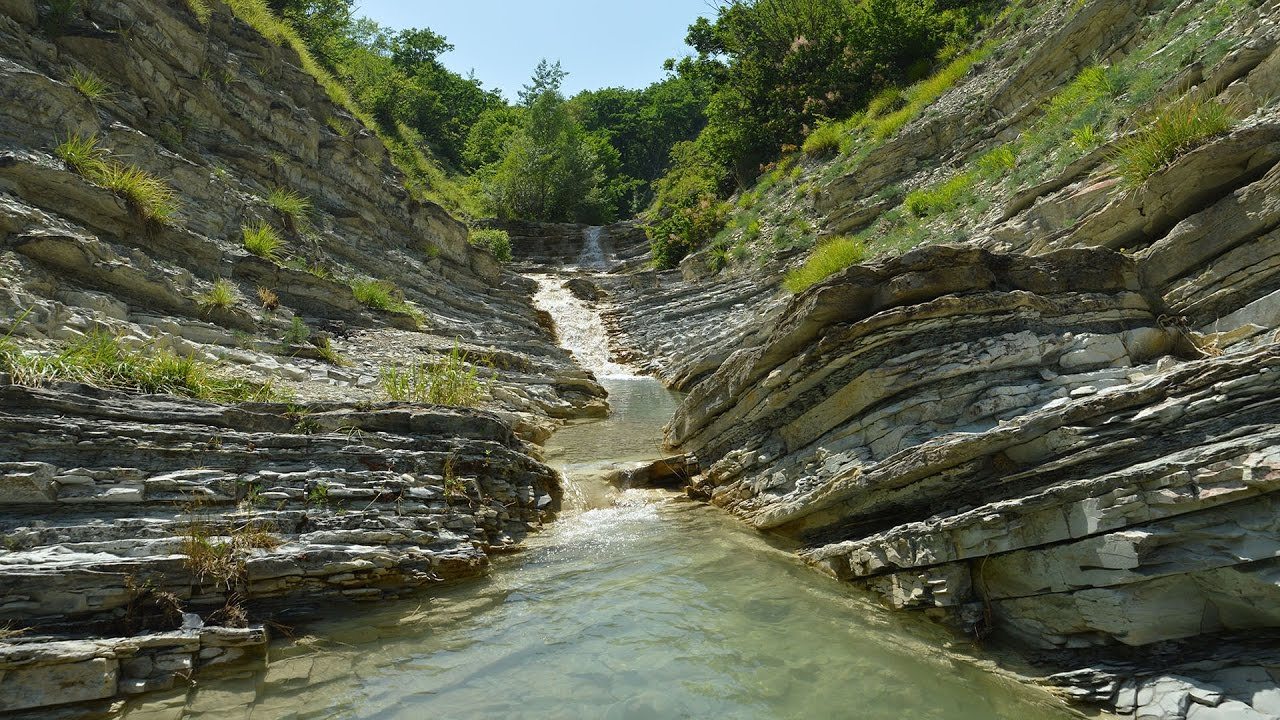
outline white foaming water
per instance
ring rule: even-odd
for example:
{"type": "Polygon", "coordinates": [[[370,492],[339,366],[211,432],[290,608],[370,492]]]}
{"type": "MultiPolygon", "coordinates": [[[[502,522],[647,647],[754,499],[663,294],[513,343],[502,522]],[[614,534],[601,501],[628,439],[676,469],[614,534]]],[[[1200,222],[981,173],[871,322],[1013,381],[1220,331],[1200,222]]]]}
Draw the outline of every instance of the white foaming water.
{"type": "Polygon", "coordinates": [[[584,245],[577,260],[577,264],[581,269],[596,270],[604,270],[607,266],[607,260],[601,242],[603,227],[587,227],[583,232],[584,238],[584,245]]]}
{"type": "Polygon", "coordinates": [[[562,287],[564,277],[556,275],[532,274],[528,276],[539,284],[534,298],[534,305],[550,314],[554,320],[561,345],[572,352],[582,367],[593,372],[599,378],[618,378],[633,377],[634,373],[627,367],[611,361],[608,343],[608,335],[599,313],[562,287]]]}

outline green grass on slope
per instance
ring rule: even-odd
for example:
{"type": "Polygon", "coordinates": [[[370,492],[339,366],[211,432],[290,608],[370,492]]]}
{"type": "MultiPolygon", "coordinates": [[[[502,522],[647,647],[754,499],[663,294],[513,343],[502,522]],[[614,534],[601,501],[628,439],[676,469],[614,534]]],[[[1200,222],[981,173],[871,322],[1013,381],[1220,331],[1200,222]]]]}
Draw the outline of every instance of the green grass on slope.
{"type": "Polygon", "coordinates": [[[220,375],[211,365],[156,348],[135,349],[124,346],[119,338],[104,332],[96,331],[68,343],[52,354],[38,354],[23,351],[9,338],[0,339],[0,370],[9,374],[16,385],[38,386],[57,381],[79,382],[103,388],[182,396],[219,402],[263,401],[278,399],[272,387],[220,375]]]}

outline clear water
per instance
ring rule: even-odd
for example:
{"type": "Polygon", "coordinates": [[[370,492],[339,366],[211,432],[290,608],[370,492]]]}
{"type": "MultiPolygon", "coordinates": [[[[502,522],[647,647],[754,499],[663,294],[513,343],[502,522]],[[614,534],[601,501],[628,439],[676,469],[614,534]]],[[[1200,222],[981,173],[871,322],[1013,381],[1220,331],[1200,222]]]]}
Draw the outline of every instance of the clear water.
{"type": "MultiPolygon", "coordinates": [[[[568,426],[551,439],[547,459],[565,473],[571,507],[521,554],[500,559],[487,579],[445,587],[419,600],[333,611],[333,619],[308,626],[308,636],[274,647],[269,666],[138,701],[124,710],[129,719],[228,718],[243,720],[479,718],[858,718],[864,720],[1049,720],[1076,717],[1051,696],[938,651],[945,639],[938,628],[879,608],[848,587],[802,566],[791,553],[717,510],[660,490],[614,490],[587,479],[602,463],[660,457],[661,425],[669,419],[679,398],[651,379],[628,376],[625,370],[602,373],[614,413],[607,420],[568,426]]],[[[589,314],[571,309],[555,278],[546,277],[542,293],[561,325],[561,335],[577,338],[575,352],[603,341],[589,314]]],[[[596,370],[616,370],[595,352],[596,370]]]]}

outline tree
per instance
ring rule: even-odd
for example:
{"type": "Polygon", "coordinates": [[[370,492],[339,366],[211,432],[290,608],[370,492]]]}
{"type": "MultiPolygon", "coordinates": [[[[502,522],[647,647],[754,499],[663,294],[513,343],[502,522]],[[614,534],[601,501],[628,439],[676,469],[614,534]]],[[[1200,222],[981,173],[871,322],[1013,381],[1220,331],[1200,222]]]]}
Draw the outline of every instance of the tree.
{"type": "Polygon", "coordinates": [[[520,103],[526,107],[531,107],[540,96],[548,92],[559,94],[564,79],[569,73],[563,70],[560,62],[550,63],[544,57],[536,67],[530,84],[522,86],[522,90],[518,94],[520,103]]]}
{"type": "MultiPolygon", "coordinates": [[[[544,221],[599,221],[604,216],[601,189],[603,179],[595,144],[572,115],[563,97],[556,90],[546,89],[533,98],[522,118],[523,122],[506,141],[502,158],[480,172],[485,190],[497,214],[502,218],[544,221]]],[[[548,66],[541,62],[534,76],[534,86],[548,66]]]]}

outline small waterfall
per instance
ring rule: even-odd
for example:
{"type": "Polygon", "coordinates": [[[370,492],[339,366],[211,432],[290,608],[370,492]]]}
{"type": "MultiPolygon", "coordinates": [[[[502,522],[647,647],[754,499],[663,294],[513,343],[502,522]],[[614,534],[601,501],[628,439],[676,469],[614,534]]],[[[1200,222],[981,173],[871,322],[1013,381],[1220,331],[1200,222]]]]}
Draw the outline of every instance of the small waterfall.
{"type": "Polygon", "coordinates": [[[608,335],[602,319],[597,311],[562,287],[565,278],[558,275],[532,274],[528,276],[539,284],[534,297],[534,305],[550,314],[555,321],[561,345],[572,352],[582,367],[593,372],[599,378],[627,378],[635,376],[629,368],[611,361],[608,340],[608,335]]]}
{"type": "Polygon", "coordinates": [[[607,270],[607,259],[601,243],[601,239],[603,232],[603,227],[587,227],[583,232],[584,244],[577,260],[578,268],[592,270],[607,270]]]}

